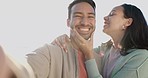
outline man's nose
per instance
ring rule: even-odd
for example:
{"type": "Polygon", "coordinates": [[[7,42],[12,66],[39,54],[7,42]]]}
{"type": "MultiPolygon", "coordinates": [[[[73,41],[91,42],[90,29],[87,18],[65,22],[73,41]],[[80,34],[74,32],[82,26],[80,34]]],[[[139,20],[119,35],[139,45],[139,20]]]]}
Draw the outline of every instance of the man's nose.
{"type": "Polygon", "coordinates": [[[82,17],[81,24],[85,26],[86,26],[90,23],[89,22],[88,18],[84,17],[83,19],[82,17]]]}

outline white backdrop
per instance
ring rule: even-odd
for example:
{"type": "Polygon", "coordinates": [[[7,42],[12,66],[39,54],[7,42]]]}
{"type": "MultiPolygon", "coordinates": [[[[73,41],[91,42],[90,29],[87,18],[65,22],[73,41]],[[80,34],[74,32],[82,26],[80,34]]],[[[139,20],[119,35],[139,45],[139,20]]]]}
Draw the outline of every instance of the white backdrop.
{"type": "MultiPolygon", "coordinates": [[[[62,34],[69,34],[69,29],[66,24],[67,14],[67,7],[72,0],[0,0],[0,44],[5,50],[8,53],[17,59],[21,60],[24,59],[26,53],[28,53],[39,47],[44,45],[45,43],[49,43],[55,39],[57,37],[62,34]]],[[[95,0],[97,7],[96,11],[97,13],[97,18],[96,29],[94,39],[94,47],[101,44],[101,43],[106,41],[110,38],[102,32],[103,22],[104,22],[103,17],[107,15],[111,10],[114,6],[120,5],[124,3],[129,3],[134,4],[140,8],[144,14],[145,17],[148,18],[148,12],[146,8],[148,7],[146,0],[115,0],[95,0]]]]}

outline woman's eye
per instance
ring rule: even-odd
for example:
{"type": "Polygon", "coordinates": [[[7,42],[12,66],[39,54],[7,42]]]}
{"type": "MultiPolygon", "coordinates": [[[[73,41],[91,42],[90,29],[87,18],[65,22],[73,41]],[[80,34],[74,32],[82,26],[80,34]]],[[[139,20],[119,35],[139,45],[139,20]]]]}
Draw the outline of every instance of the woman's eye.
{"type": "Polygon", "coordinates": [[[88,16],[88,18],[96,18],[93,16],[88,16]]]}
{"type": "Polygon", "coordinates": [[[111,16],[116,15],[112,12],[108,15],[111,16]]]}

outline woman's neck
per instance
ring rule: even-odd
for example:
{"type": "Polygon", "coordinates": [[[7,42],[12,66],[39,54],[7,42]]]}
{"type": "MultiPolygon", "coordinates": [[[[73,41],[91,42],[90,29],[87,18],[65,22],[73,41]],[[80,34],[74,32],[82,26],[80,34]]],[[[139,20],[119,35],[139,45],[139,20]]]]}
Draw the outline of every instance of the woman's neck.
{"type": "Polygon", "coordinates": [[[115,48],[121,48],[122,46],[120,44],[123,37],[123,35],[121,34],[117,35],[117,34],[113,36],[112,37],[113,41],[112,41],[115,48]]]}

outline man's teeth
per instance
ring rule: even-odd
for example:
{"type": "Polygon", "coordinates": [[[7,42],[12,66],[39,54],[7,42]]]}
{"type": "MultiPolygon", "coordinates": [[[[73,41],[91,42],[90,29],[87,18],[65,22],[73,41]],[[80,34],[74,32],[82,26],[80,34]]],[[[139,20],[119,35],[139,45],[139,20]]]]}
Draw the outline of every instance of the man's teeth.
{"type": "Polygon", "coordinates": [[[84,31],[85,32],[89,31],[89,28],[80,28],[80,31],[84,31]]]}

